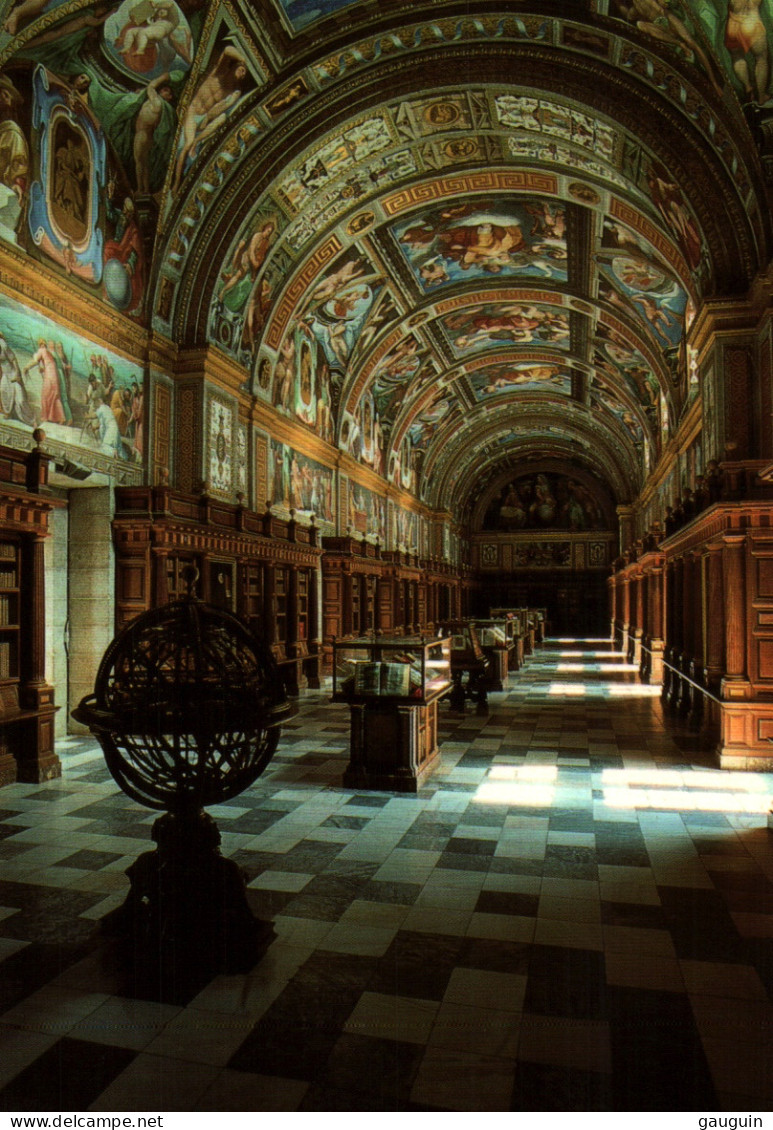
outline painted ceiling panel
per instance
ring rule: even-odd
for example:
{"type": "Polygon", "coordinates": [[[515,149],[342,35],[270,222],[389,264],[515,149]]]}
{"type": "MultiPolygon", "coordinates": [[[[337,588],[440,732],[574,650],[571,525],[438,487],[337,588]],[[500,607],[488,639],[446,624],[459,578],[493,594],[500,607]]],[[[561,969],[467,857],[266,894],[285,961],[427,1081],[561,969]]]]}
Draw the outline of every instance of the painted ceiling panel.
{"type": "Polygon", "coordinates": [[[392,227],[392,233],[423,292],[437,291],[458,282],[491,277],[540,277],[562,282],[567,280],[566,211],[561,205],[547,201],[488,200],[484,198],[473,202],[441,207],[418,214],[392,227]]]}
{"type": "Polygon", "coordinates": [[[467,508],[476,466],[494,474],[512,458],[540,452],[606,474],[616,498],[633,498],[661,455],[694,390],[684,327],[704,298],[730,288],[742,294],[767,258],[771,235],[757,144],[767,136],[773,2],[606,0],[562,6],[535,0],[506,13],[484,0],[458,8],[438,1],[280,0],[203,4],[198,0],[124,0],[113,5],[12,0],[2,8],[0,95],[6,90],[0,152],[15,152],[16,171],[0,166],[0,236],[140,323],[185,345],[213,345],[243,367],[245,384],[264,402],[428,504],[467,508]],[[90,161],[83,198],[49,191],[41,167],[67,106],[99,161],[90,161]]]}

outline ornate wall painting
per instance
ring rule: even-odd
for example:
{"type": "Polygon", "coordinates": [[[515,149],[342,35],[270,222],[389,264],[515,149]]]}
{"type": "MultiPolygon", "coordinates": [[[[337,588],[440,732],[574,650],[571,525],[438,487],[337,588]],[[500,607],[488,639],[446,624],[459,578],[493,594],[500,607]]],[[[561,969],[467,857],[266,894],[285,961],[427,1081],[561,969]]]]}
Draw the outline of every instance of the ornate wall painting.
{"type": "Polygon", "coordinates": [[[406,550],[410,552],[419,552],[419,541],[418,518],[415,512],[405,510],[401,507],[396,507],[394,530],[396,548],[406,550]]]}
{"type": "Polygon", "coordinates": [[[17,230],[22,216],[30,167],[30,153],[26,118],[28,100],[14,82],[15,76],[0,73],[0,237],[10,242],[17,243],[17,230]]]}
{"type": "Polygon", "coordinates": [[[208,400],[208,416],[207,439],[208,459],[207,474],[209,486],[214,492],[230,495],[234,488],[234,432],[233,409],[231,405],[211,395],[208,400]]]}
{"type": "Polygon", "coordinates": [[[483,518],[482,530],[518,530],[547,529],[579,531],[608,528],[609,523],[604,512],[608,504],[580,480],[567,475],[550,472],[538,472],[516,476],[507,483],[489,505],[483,518]]]}
{"type": "Polygon", "coordinates": [[[514,568],[571,568],[571,542],[529,542],[527,543],[516,543],[513,547],[513,554],[512,563],[514,568]]]}
{"type": "Polygon", "coordinates": [[[381,496],[375,494],[367,488],[350,481],[347,520],[347,526],[351,534],[370,537],[379,541],[383,547],[386,543],[387,509],[386,500],[381,496]]]}
{"type": "MultiPolygon", "coordinates": [[[[610,15],[626,21],[652,37],[656,48],[665,44],[689,63],[698,66],[711,79],[720,95],[722,91],[723,75],[707,44],[702,28],[690,10],[690,0],[680,5],[658,4],[654,6],[644,0],[610,0],[610,15]]],[[[693,0],[693,7],[705,8],[707,0],[693,0]]]]}
{"type": "Polygon", "coordinates": [[[475,305],[443,316],[438,320],[458,357],[465,357],[484,350],[510,348],[515,344],[532,344],[549,345],[557,349],[568,350],[570,346],[569,314],[557,307],[530,303],[493,303],[475,305]]]}
{"type": "Polygon", "coordinates": [[[484,403],[497,396],[514,392],[548,392],[569,397],[572,389],[571,373],[561,364],[538,361],[522,361],[489,366],[469,374],[468,379],[478,403],[484,403]]]}
{"type": "Polygon", "coordinates": [[[616,150],[617,135],[611,127],[597,118],[591,118],[576,109],[553,100],[501,93],[495,97],[495,111],[500,125],[508,129],[543,135],[546,139],[573,144],[606,161],[612,160],[616,150]]]}
{"type": "Polygon", "coordinates": [[[703,242],[700,230],[686,202],[682,192],[669,171],[659,162],[651,160],[647,169],[646,182],[650,198],[662,217],[692,271],[696,272],[701,265],[703,257],[703,242]]]}
{"type": "Polygon", "coordinates": [[[264,270],[268,256],[277,239],[279,227],[277,217],[273,214],[255,216],[247,230],[243,232],[222,267],[214,303],[234,315],[244,315],[243,341],[250,346],[256,343],[264,326],[268,303],[271,297],[271,287],[263,278],[264,270]]]}
{"type": "Polygon", "coordinates": [[[194,46],[192,34],[186,18],[175,0],[125,0],[109,15],[104,25],[104,48],[112,63],[132,79],[148,83],[173,70],[188,72],[192,63],[194,46]]]}
{"type": "Polygon", "coordinates": [[[376,473],[384,475],[385,438],[382,424],[372,392],[366,391],[361,397],[354,414],[347,412],[343,416],[340,433],[340,446],[360,462],[372,468],[376,473]]]}
{"type": "Polygon", "coordinates": [[[249,52],[241,46],[236,35],[224,26],[212,46],[208,67],[180,112],[180,127],[173,162],[171,193],[176,193],[193,164],[210,146],[212,137],[234,115],[239,104],[264,81],[262,73],[257,78],[253,72],[249,52]]]}
{"type": "Polygon", "coordinates": [[[595,341],[594,363],[613,387],[622,385],[643,409],[654,431],[657,432],[658,422],[658,407],[660,387],[642,353],[620,337],[615,331],[601,323],[597,329],[597,335],[595,341]]]}
{"type": "MultiPolygon", "coordinates": [[[[334,182],[346,176],[357,175],[358,166],[393,146],[397,139],[387,110],[370,115],[351,125],[342,134],[333,134],[323,141],[301,164],[286,174],[277,186],[277,193],[284,206],[293,214],[307,210],[310,203],[322,190],[330,190],[329,203],[333,203],[334,198],[338,198],[338,211],[349,207],[353,198],[360,194],[353,183],[348,189],[344,183],[334,187],[334,182]]],[[[310,223],[319,227],[319,213],[309,215],[310,223]]],[[[367,171],[372,176],[375,170],[371,169],[367,171]]]]}
{"type": "Polygon", "coordinates": [[[344,8],[354,6],[358,0],[275,0],[281,10],[289,20],[294,31],[299,31],[307,27],[314,22],[344,8]]]}
{"type": "Polygon", "coordinates": [[[465,280],[484,279],[492,276],[541,278],[565,282],[567,277],[566,210],[560,203],[545,200],[484,199],[462,204],[440,206],[415,215],[392,227],[393,237],[410,267],[417,282],[425,293],[465,280]]]}
{"type": "Polygon", "coordinates": [[[624,310],[634,310],[660,348],[670,349],[678,347],[682,339],[688,295],[673,272],[645,239],[618,222],[606,220],[602,247],[597,257],[603,280],[599,293],[604,299],[624,310]]]}
{"type": "Polygon", "coordinates": [[[353,250],[339,257],[319,280],[301,306],[297,316],[307,326],[320,345],[331,370],[341,373],[346,371],[365,324],[383,285],[383,278],[361,254],[353,250]]]}
{"type": "Polygon", "coordinates": [[[632,411],[602,380],[594,376],[591,380],[590,394],[591,398],[591,407],[611,413],[629,434],[637,448],[644,446],[645,436],[643,427],[632,411]]]}
{"type": "Polygon", "coordinates": [[[143,374],[139,367],[65,329],[46,317],[31,311],[9,298],[1,298],[0,306],[0,422],[27,430],[40,425],[48,438],[73,447],[75,461],[83,454],[91,453],[139,463],[142,457],[143,415],[143,374]]]}
{"type": "Polygon", "coordinates": [[[33,79],[34,98],[33,123],[39,145],[40,170],[30,189],[29,230],[35,245],[71,274],[90,283],[98,283],[102,280],[103,262],[103,236],[99,223],[100,204],[106,184],[107,160],[105,137],[99,122],[82,97],[73,94],[72,88],[41,67],[36,67],[33,79]]]}
{"type": "Polygon", "coordinates": [[[284,443],[271,438],[269,447],[268,470],[268,498],[272,504],[280,505],[287,510],[294,509],[296,513],[315,517],[321,521],[331,524],[335,523],[335,492],[333,471],[284,443]]]}
{"type": "Polygon", "coordinates": [[[7,7],[7,14],[2,24],[2,32],[9,36],[15,36],[37,18],[62,6],[68,0],[13,0],[7,7]]]}
{"type": "Polygon", "coordinates": [[[703,29],[723,69],[742,101],[756,103],[761,106],[770,105],[772,89],[770,62],[770,45],[773,40],[773,6],[770,0],[752,0],[748,3],[728,2],[724,0],[686,0],[703,29]]]}
{"type": "MultiPolygon", "coordinates": [[[[335,432],[334,408],[333,404],[334,390],[328,365],[320,354],[318,343],[304,323],[298,322],[286,335],[281,346],[279,358],[275,366],[271,394],[272,404],[279,410],[300,420],[327,442],[332,442],[335,432]]],[[[258,368],[258,385],[269,370],[258,368]]]]}

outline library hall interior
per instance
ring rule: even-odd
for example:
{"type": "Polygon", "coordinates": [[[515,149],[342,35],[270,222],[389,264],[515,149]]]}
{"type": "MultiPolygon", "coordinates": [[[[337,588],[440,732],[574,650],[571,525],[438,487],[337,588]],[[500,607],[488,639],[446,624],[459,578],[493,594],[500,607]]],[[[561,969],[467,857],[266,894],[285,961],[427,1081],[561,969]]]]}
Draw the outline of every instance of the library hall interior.
{"type": "Polygon", "coordinates": [[[0,0],[0,1112],[761,1112],[773,1105],[773,0],[0,0]]]}

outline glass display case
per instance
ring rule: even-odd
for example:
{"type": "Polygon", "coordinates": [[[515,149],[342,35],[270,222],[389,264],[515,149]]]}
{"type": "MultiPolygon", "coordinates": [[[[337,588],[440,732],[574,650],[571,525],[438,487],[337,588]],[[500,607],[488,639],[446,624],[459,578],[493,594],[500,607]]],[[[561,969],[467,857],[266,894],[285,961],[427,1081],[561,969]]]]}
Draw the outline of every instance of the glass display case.
{"type": "Polygon", "coordinates": [[[515,641],[517,621],[508,615],[495,618],[474,620],[481,646],[489,661],[489,678],[490,690],[504,690],[504,683],[511,668],[510,657],[515,648],[515,641]]]}
{"type": "Polygon", "coordinates": [[[333,641],[333,701],[348,703],[350,713],[350,760],[342,781],[347,788],[416,792],[439,758],[437,715],[439,699],[451,689],[450,641],[446,639],[380,639],[333,641]]]}
{"type": "Polygon", "coordinates": [[[455,712],[463,713],[465,708],[465,700],[469,698],[475,700],[477,712],[483,714],[488,712],[487,700],[489,661],[481,645],[475,620],[452,620],[441,623],[439,632],[450,640],[451,671],[453,686],[450,698],[451,709],[455,712]]]}
{"type": "Polygon", "coordinates": [[[489,611],[490,617],[494,619],[505,618],[513,622],[513,629],[514,649],[510,656],[510,670],[518,670],[523,663],[525,657],[532,654],[535,641],[535,631],[533,623],[530,624],[531,614],[528,608],[514,608],[492,607],[489,611]]]}
{"type": "Polygon", "coordinates": [[[435,700],[450,689],[451,680],[450,641],[446,639],[393,638],[384,640],[364,639],[333,642],[333,700],[348,702],[365,699],[382,698],[407,699],[415,703],[426,703],[435,700]]]}

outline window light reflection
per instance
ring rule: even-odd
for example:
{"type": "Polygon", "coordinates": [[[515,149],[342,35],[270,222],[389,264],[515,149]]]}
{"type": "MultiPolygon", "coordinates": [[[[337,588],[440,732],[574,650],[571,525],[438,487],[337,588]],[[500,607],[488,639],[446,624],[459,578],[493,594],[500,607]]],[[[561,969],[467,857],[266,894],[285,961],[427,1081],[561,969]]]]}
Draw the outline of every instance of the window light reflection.
{"type": "Polygon", "coordinates": [[[625,663],[604,663],[592,662],[590,663],[560,663],[556,664],[556,670],[561,671],[594,672],[638,672],[639,668],[638,665],[625,663]]]}
{"type": "Polygon", "coordinates": [[[487,781],[479,786],[474,798],[477,802],[494,805],[501,804],[511,806],[534,807],[550,807],[554,798],[554,788],[550,786],[510,781],[487,781]]]}
{"type": "Polygon", "coordinates": [[[488,780],[513,780],[543,782],[554,782],[557,778],[559,768],[555,765],[493,765],[487,775],[488,780]]]}

